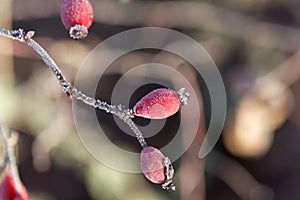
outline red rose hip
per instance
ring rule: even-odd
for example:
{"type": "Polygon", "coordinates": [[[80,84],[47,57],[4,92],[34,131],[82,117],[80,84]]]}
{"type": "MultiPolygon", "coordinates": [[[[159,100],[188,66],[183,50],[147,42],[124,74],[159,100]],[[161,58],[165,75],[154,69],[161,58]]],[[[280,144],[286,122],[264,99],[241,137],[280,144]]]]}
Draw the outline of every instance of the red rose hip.
{"type": "Polygon", "coordinates": [[[164,170],[164,164],[163,166],[165,156],[157,149],[153,147],[147,147],[143,149],[141,153],[141,160],[140,162],[142,171],[146,178],[152,182],[158,184],[162,184],[165,180],[166,178],[164,170]]]}
{"type": "Polygon", "coordinates": [[[88,33],[88,30],[91,25],[93,21],[93,10],[92,6],[88,0],[63,0],[63,2],[61,6],[61,13],[60,11],[61,20],[66,29],[69,30],[70,37],[74,38],[75,39],[81,39],[86,37],[88,33]]]}
{"type": "Polygon", "coordinates": [[[153,147],[149,146],[143,149],[141,153],[141,158],[140,163],[141,169],[145,177],[150,181],[156,184],[161,184],[163,188],[164,189],[171,190],[169,189],[175,190],[175,187],[172,182],[174,171],[170,160],[166,157],[157,149],[153,147]]]}
{"type": "Polygon", "coordinates": [[[0,199],[3,200],[29,200],[27,191],[22,183],[21,187],[21,191],[22,192],[18,193],[14,183],[13,180],[12,176],[8,173],[7,173],[4,178],[0,187],[0,199]]]}
{"type": "Polygon", "coordinates": [[[153,90],[153,91],[149,93],[137,102],[135,106],[133,108],[133,115],[145,118],[152,119],[163,119],[171,116],[175,114],[180,108],[181,104],[186,104],[188,93],[187,93],[182,89],[177,92],[169,89],[164,88],[160,88],[160,89],[153,90]]]}

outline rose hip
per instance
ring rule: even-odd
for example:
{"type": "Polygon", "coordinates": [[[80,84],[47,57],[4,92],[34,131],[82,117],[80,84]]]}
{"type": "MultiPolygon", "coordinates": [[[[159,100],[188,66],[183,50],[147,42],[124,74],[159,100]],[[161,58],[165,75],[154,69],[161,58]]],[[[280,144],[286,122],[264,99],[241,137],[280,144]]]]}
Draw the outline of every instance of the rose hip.
{"type": "Polygon", "coordinates": [[[22,183],[21,187],[21,191],[22,192],[18,193],[14,183],[13,180],[12,176],[8,173],[9,174],[6,174],[4,178],[0,187],[0,199],[3,200],[29,200],[27,191],[22,183]]]}
{"type": "Polygon", "coordinates": [[[61,13],[60,11],[61,20],[67,30],[69,30],[70,37],[74,38],[75,39],[81,39],[86,37],[88,33],[88,30],[91,25],[93,21],[93,10],[92,6],[88,0],[63,0],[63,2],[61,6],[61,13]]]}
{"type": "Polygon", "coordinates": [[[156,184],[161,184],[163,188],[168,190],[170,189],[175,190],[175,186],[173,185],[172,180],[174,173],[174,171],[171,163],[169,159],[162,154],[159,150],[153,147],[149,146],[143,149],[141,153],[141,158],[140,163],[141,169],[145,177],[150,181],[156,184]]]}
{"type": "Polygon", "coordinates": [[[164,171],[164,164],[163,166],[164,160],[164,156],[159,150],[155,148],[150,146],[143,149],[141,153],[141,159],[140,163],[142,171],[146,178],[152,182],[157,184],[161,184],[165,181],[166,177],[164,171]]]}
{"type": "Polygon", "coordinates": [[[151,119],[161,119],[169,117],[175,114],[180,108],[181,103],[180,96],[177,92],[169,89],[164,88],[160,88],[160,89],[153,90],[153,91],[149,93],[137,102],[135,106],[133,108],[133,115],[141,117],[151,119]]]}

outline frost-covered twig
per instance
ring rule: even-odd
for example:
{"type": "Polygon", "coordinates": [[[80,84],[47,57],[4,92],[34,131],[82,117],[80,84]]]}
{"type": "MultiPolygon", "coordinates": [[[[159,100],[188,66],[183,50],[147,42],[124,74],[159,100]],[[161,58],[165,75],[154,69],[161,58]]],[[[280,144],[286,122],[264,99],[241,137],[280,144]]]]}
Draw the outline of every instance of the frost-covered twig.
{"type": "Polygon", "coordinates": [[[45,63],[51,70],[56,77],[58,81],[62,88],[63,92],[70,96],[87,104],[96,108],[100,109],[117,116],[121,119],[129,126],[136,136],[138,141],[143,148],[147,146],[147,145],[142,134],[132,120],[132,116],[130,114],[130,110],[120,105],[111,105],[103,101],[88,96],[80,91],[73,85],[68,81],[66,79],[60,69],[55,62],[47,52],[34,40],[31,38],[35,35],[33,31],[25,32],[21,29],[15,30],[8,30],[0,27],[0,35],[19,41],[26,44],[34,50],[38,54],[39,54],[42,59],[45,63]]]}
{"type": "Polygon", "coordinates": [[[7,152],[7,144],[6,140],[7,140],[4,134],[3,133],[1,126],[1,123],[0,125],[0,135],[3,147],[3,157],[0,162],[0,174],[2,174],[2,173],[5,169],[8,159],[7,152]]]}
{"type": "Polygon", "coordinates": [[[9,142],[9,137],[8,130],[4,123],[3,123],[1,119],[0,120],[0,134],[4,147],[4,156],[3,160],[1,164],[1,171],[5,169],[6,165],[7,164],[8,164],[10,172],[12,176],[15,187],[18,194],[21,194],[22,192],[22,183],[21,183],[16,162],[15,154],[14,149],[9,142]]]}

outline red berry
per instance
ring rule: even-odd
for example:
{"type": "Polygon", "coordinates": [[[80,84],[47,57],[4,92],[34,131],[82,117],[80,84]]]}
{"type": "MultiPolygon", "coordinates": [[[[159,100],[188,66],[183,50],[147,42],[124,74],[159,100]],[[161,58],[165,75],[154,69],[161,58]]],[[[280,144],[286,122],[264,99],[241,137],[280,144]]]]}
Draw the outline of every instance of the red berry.
{"type": "Polygon", "coordinates": [[[166,179],[164,164],[165,157],[164,156],[159,150],[153,147],[149,146],[144,148],[141,153],[141,159],[140,161],[141,169],[146,178],[152,182],[158,184],[162,184],[166,179]]]}
{"type": "Polygon", "coordinates": [[[61,6],[61,18],[62,22],[67,30],[69,30],[70,37],[77,39],[85,38],[86,37],[88,33],[88,29],[91,25],[93,21],[93,10],[92,6],[88,0],[63,0],[63,2],[61,6]]]}
{"type": "Polygon", "coordinates": [[[8,173],[4,178],[4,179],[0,187],[0,199],[3,200],[29,200],[27,191],[24,186],[25,185],[21,185],[21,192],[18,194],[15,186],[13,180],[12,176],[8,173]]]}
{"type": "Polygon", "coordinates": [[[176,113],[180,108],[181,103],[179,94],[175,91],[168,89],[164,88],[160,88],[160,89],[153,90],[153,91],[149,93],[137,102],[135,106],[133,108],[133,113],[135,116],[139,116],[144,118],[153,119],[161,119],[169,117],[176,113]]]}
{"type": "Polygon", "coordinates": [[[156,184],[161,184],[163,189],[170,190],[175,190],[176,188],[174,184],[173,185],[173,180],[174,170],[171,162],[169,158],[165,157],[159,150],[153,147],[149,146],[143,149],[141,153],[141,158],[140,163],[141,169],[146,178],[152,182],[156,184]]]}

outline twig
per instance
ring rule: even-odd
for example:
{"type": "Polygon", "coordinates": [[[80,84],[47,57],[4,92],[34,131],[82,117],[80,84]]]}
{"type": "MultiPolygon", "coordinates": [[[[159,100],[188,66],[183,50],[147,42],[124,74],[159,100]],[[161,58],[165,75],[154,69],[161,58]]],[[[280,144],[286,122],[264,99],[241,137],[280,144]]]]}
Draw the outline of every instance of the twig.
{"type": "Polygon", "coordinates": [[[56,77],[58,81],[62,88],[63,92],[72,97],[85,103],[86,104],[105,111],[109,113],[113,114],[117,116],[127,124],[134,133],[136,137],[142,148],[146,147],[147,144],[142,134],[132,120],[132,117],[130,109],[126,109],[123,105],[111,105],[106,102],[90,97],[83,93],[79,90],[67,80],[55,62],[45,50],[34,40],[31,38],[35,35],[33,31],[25,32],[21,29],[15,30],[8,30],[0,27],[0,35],[13,39],[26,44],[33,49],[36,53],[40,55],[42,59],[45,63],[51,70],[56,77]]]}
{"type": "Polygon", "coordinates": [[[2,174],[2,173],[5,169],[8,159],[7,147],[8,143],[6,142],[6,138],[3,133],[2,128],[0,128],[0,134],[1,140],[3,144],[3,158],[1,159],[0,166],[0,174],[2,174]]]}
{"type": "MultiPolygon", "coordinates": [[[[17,193],[20,194],[22,193],[22,183],[21,183],[16,162],[15,154],[14,149],[9,143],[9,137],[8,130],[4,123],[3,123],[1,119],[0,120],[0,134],[2,138],[5,150],[5,155],[3,162],[5,163],[4,165],[5,167],[7,162],[8,163],[11,175],[12,175],[13,180],[17,193]]],[[[1,167],[2,168],[2,164],[1,167]]],[[[2,170],[4,169],[0,169],[2,170]]]]}

